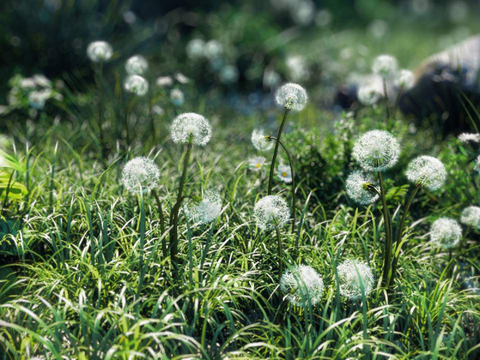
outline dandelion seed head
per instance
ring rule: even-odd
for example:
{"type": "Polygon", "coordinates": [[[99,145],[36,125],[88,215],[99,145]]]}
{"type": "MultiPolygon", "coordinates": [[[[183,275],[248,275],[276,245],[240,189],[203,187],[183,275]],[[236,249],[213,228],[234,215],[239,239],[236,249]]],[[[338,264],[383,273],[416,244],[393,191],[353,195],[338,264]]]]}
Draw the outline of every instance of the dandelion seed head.
{"type": "Polygon", "coordinates": [[[271,230],[288,222],[290,215],[290,211],[287,203],[282,197],[274,195],[268,195],[259,200],[255,206],[254,210],[254,214],[257,224],[259,228],[265,231],[271,230]]]}
{"type": "Polygon", "coordinates": [[[476,229],[480,229],[480,207],[474,206],[468,206],[462,211],[461,215],[460,222],[466,225],[471,226],[476,229]]]}
{"type": "Polygon", "coordinates": [[[110,60],[113,54],[113,50],[110,44],[104,41],[95,41],[91,43],[90,43],[87,48],[87,56],[89,57],[91,61],[96,62],[101,62],[110,60]]]}
{"type": "Polygon", "coordinates": [[[274,144],[272,140],[271,142],[266,135],[263,129],[254,129],[252,133],[251,139],[252,143],[257,150],[262,151],[267,151],[273,148],[274,144]]]}
{"type": "Polygon", "coordinates": [[[177,106],[179,106],[183,105],[184,101],[184,94],[181,90],[177,89],[173,89],[170,93],[170,98],[173,104],[177,106]]]}
{"type": "Polygon", "coordinates": [[[349,175],[346,181],[346,187],[347,195],[353,200],[358,203],[362,205],[367,205],[371,204],[375,202],[379,199],[379,195],[370,187],[376,185],[372,177],[360,171],[356,171],[349,175]]]}
{"type": "Polygon", "coordinates": [[[400,146],[397,140],[388,132],[381,130],[372,130],[361,136],[355,143],[353,149],[353,156],[359,163],[364,170],[377,172],[386,170],[392,167],[397,163],[400,153],[400,146]]]}
{"type": "Polygon", "coordinates": [[[340,291],[341,295],[351,300],[357,300],[362,298],[362,285],[364,290],[365,298],[374,289],[374,277],[371,268],[366,264],[358,260],[346,260],[337,267],[337,271],[339,279],[340,291]]]}
{"type": "Polygon", "coordinates": [[[441,188],[445,182],[446,178],[446,170],[444,164],[439,160],[430,156],[419,156],[410,162],[407,168],[406,175],[408,180],[413,183],[423,186],[431,191],[435,191],[441,188]]]}
{"type": "Polygon", "coordinates": [[[171,86],[173,83],[173,79],[169,76],[160,76],[162,77],[158,77],[156,81],[156,85],[160,87],[171,86]]]}
{"type": "Polygon", "coordinates": [[[185,209],[186,214],[190,220],[197,224],[206,224],[211,222],[215,220],[219,215],[222,209],[222,203],[221,196],[217,192],[211,191],[206,191],[204,197],[199,203],[194,206],[185,209]]]}
{"type": "Polygon", "coordinates": [[[403,90],[407,90],[414,86],[415,79],[414,75],[412,71],[405,69],[401,69],[396,76],[395,81],[395,85],[398,87],[402,88],[403,90]]]}
{"type": "Polygon", "coordinates": [[[373,61],[372,68],[373,73],[377,74],[381,76],[386,79],[392,79],[395,75],[397,71],[397,67],[398,67],[396,58],[390,55],[380,55],[373,61]]]}
{"type": "Polygon", "coordinates": [[[322,277],[310,266],[302,265],[298,265],[286,271],[281,277],[280,284],[281,291],[286,295],[286,299],[295,306],[304,307],[308,307],[311,303],[312,307],[320,302],[324,291],[324,285],[322,277]]]}
{"type": "Polygon", "coordinates": [[[37,74],[33,76],[33,80],[36,84],[37,85],[41,87],[49,88],[52,86],[52,82],[45,76],[40,74],[37,74]]]}
{"type": "Polygon", "coordinates": [[[157,187],[160,177],[160,173],[159,169],[153,160],[145,157],[137,157],[127,162],[122,171],[122,183],[128,191],[134,194],[138,194],[141,192],[146,193],[157,187]]]}
{"type": "Polygon", "coordinates": [[[359,88],[357,94],[358,100],[364,105],[369,106],[373,105],[377,103],[381,96],[376,87],[371,84],[367,84],[359,88]]]}
{"type": "Polygon", "coordinates": [[[261,156],[255,156],[257,157],[253,157],[249,158],[248,163],[249,168],[255,171],[259,171],[262,168],[266,161],[266,158],[261,156]]]}
{"type": "Polygon", "coordinates": [[[131,75],[142,75],[148,68],[148,63],[146,59],[142,56],[140,55],[134,55],[127,60],[125,64],[125,68],[128,74],[131,75]]]}
{"type": "Polygon", "coordinates": [[[462,142],[466,143],[467,142],[472,142],[479,143],[480,141],[480,134],[476,133],[463,133],[459,135],[458,139],[462,142]]]}
{"type": "Polygon", "coordinates": [[[172,138],[175,143],[187,143],[192,135],[193,144],[203,146],[207,144],[211,137],[211,127],[209,121],[201,115],[194,113],[184,113],[175,118],[171,126],[171,134],[172,138]]]}
{"type": "Polygon", "coordinates": [[[204,52],[205,50],[205,55],[208,59],[213,60],[219,58],[223,53],[223,47],[221,43],[219,41],[215,40],[209,40],[205,45],[204,52]]]}
{"type": "Polygon", "coordinates": [[[284,107],[289,110],[301,111],[305,107],[308,100],[308,96],[307,93],[303,87],[297,84],[293,83],[287,83],[280,87],[276,92],[275,96],[276,100],[279,105],[284,107]]]}
{"type": "Polygon", "coordinates": [[[284,182],[288,184],[292,182],[292,175],[291,171],[290,166],[284,164],[280,164],[277,168],[277,174],[280,179],[284,182]]]}
{"type": "Polygon", "coordinates": [[[138,75],[131,75],[126,78],[124,85],[125,90],[128,92],[135,94],[139,96],[144,96],[148,91],[149,85],[146,79],[138,75]]]}
{"type": "Polygon", "coordinates": [[[46,89],[42,90],[39,90],[31,91],[28,96],[29,96],[29,105],[33,108],[39,110],[43,109],[45,105],[47,100],[51,98],[52,93],[50,89],[46,89]]]}
{"type": "Polygon", "coordinates": [[[188,42],[188,43],[186,47],[187,56],[191,59],[196,59],[201,58],[206,55],[205,54],[205,44],[204,40],[200,39],[193,39],[188,42]]]}
{"type": "Polygon", "coordinates": [[[432,224],[430,234],[431,240],[437,245],[444,248],[450,248],[454,247],[459,244],[462,235],[462,231],[461,227],[456,220],[444,217],[438,219],[432,224]]]}

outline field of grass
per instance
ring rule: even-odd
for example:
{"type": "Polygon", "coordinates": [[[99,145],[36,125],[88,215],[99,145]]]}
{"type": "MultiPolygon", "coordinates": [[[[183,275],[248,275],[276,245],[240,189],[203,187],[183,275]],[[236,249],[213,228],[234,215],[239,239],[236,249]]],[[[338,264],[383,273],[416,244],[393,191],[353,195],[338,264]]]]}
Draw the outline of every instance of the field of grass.
{"type": "MultiPolygon", "coordinates": [[[[384,103],[360,109],[353,114],[337,114],[321,106],[329,94],[322,85],[303,84],[310,97],[305,109],[286,112],[284,106],[276,106],[271,91],[255,103],[217,86],[205,93],[195,78],[174,83],[186,94],[182,105],[172,103],[169,90],[155,86],[155,63],[145,75],[151,85],[145,97],[125,92],[123,65],[110,67],[92,63],[92,84],[71,75],[62,77],[66,85],[54,84],[60,96],[52,96],[45,107],[34,109],[27,95],[15,109],[2,115],[4,134],[1,141],[0,300],[0,359],[477,359],[480,355],[480,226],[462,225],[462,237],[454,248],[443,248],[431,240],[431,224],[442,217],[460,220],[464,207],[480,205],[478,173],[475,164],[479,151],[477,142],[463,142],[453,136],[441,139],[427,126],[415,126],[398,112],[388,121],[384,103]],[[381,200],[361,206],[346,194],[347,177],[361,167],[354,150],[362,134],[375,129],[389,131],[400,144],[400,157],[387,170],[373,173],[381,200]],[[211,125],[211,138],[205,146],[193,145],[172,140],[171,125],[175,118],[186,111],[204,115],[211,125]],[[271,144],[276,143],[283,114],[288,113],[276,164],[292,164],[294,183],[284,183],[276,174],[269,190],[269,175],[274,149],[258,152],[250,141],[253,129],[264,128],[271,144]],[[410,161],[421,155],[434,156],[446,166],[446,181],[433,191],[420,182],[409,182],[405,174],[410,161]],[[141,156],[153,160],[160,173],[153,190],[132,192],[125,187],[124,168],[128,161],[141,156]],[[290,212],[287,221],[263,230],[254,207],[269,193],[285,198],[290,212]],[[319,299],[313,297],[308,276],[287,291],[280,283],[281,276],[301,264],[313,268],[324,280],[319,299]],[[187,212],[212,191],[219,195],[221,206],[210,221],[199,222],[187,212]],[[345,260],[358,260],[372,270],[373,284],[356,269],[345,278],[338,271],[345,260]],[[399,267],[385,275],[385,257],[390,254],[399,267]],[[258,168],[249,161],[254,156],[265,156],[265,163],[258,168]],[[359,292],[358,296],[345,297],[345,282],[359,292]],[[179,205],[179,187],[184,191],[179,205]],[[418,191],[410,204],[410,195],[418,191]]],[[[406,21],[391,28],[388,42],[376,42],[356,29],[305,34],[289,47],[291,52],[307,51],[312,43],[311,61],[323,49],[332,50],[325,62],[338,61],[349,68],[349,59],[340,60],[342,48],[367,47],[366,66],[380,53],[396,54],[402,67],[412,67],[441,46],[430,41],[430,34],[442,37],[435,22],[414,45],[410,42],[418,31],[406,21]]]]}

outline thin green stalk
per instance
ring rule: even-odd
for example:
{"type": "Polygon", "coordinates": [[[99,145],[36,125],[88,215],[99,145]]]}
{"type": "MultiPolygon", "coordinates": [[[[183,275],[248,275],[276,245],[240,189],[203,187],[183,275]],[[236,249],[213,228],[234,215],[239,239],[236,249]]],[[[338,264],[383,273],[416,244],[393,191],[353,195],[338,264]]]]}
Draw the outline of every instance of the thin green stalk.
{"type": "Polygon", "coordinates": [[[390,269],[391,256],[392,240],[392,233],[391,222],[386,200],[385,184],[381,171],[378,174],[383,212],[385,231],[386,235],[385,244],[384,263],[383,272],[382,286],[386,286],[388,283],[388,277],[390,269]]]}
{"type": "Polygon", "coordinates": [[[54,182],[55,170],[55,166],[57,154],[58,146],[58,141],[55,146],[53,160],[52,158],[51,169],[50,189],[49,200],[49,205],[51,209],[53,205],[53,198],[54,182]]]}
{"type": "Polygon", "coordinates": [[[387,130],[390,124],[390,116],[389,101],[387,87],[386,80],[387,79],[383,78],[383,86],[385,98],[386,112],[387,116],[386,120],[387,130]]]}
{"type": "Polygon", "coordinates": [[[100,140],[101,150],[101,156],[103,164],[106,165],[106,144],[103,131],[103,105],[102,107],[103,101],[103,62],[100,62],[98,66],[97,74],[96,78],[98,95],[98,124],[100,140]]]}
{"type": "Polygon", "coordinates": [[[154,196],[157,206],[160,219],[160,226],[162,238],[162,251],[165,258],[167,255],[167,246],[165,237],[163,235],[165,232],[165,220],[163,212],[163,208],[161,202],[157,193],[155,189],[152,190],[152,195],[154,196]]]}
{"type": "Polygon", "coordinates": [[[149,114],[151,125],[151,129],[154,143],[156,143],[156,131],[155,124],[154,120],[152,106],[153,108],[153,88],[149,93],[149,114]]]}
{"type": "MultiPolygon", "coordinates": [[[[400,245],[407,215],[415,197],[421,187],[418,183],[409,197],[404,208],[404,209],[396,237],[395,246],[395,253],[399,252],[398,248],[400,245]]],[[[390,287],[394,284],[394,280],[396,275],[397,263],[398,263],[399,253],[398,256],[394,256],[392,266],[391,277],[389,283],[390,287]]]]}
{"type": "Polygon", "coordinates": [[[183,192],[186,180],[187,172],[188,167],[192,149],[193,145],[193,137],[191,134],[187,144],[186,154],[184,158],[183,169],[177,197],[177,202],[172,210],[171,222],[170,223],[171,227],[170,234],[170,246],[171,248],[170,253],[172,265],[176,268],[176,257],[178,246],[178,215],[182,200],[183,200],[183,192]]]}
{"type": "Polygon", "coordinates": [[[273,183],[273,178],[275,169],[275,165],[282,134],[286,121],[286,119],[290,110],[286,108],[285,109],[285,110],[277,136],[275,143],[274,153],[272,159],[270,170],[268,186],[268,192],[267,190],[268,195],[271,195],[272,191],[273,183]]]}
{"type": "Polygon", "coordinates": [[[277,226],[276,231],[277,242],[278,252],[279,270],[279,283],[283,272],[283,251],[281,238],[279,230],[277,226]]]}
{"type": "MultiPolygon", "coordinates": [[[[137,292],[137,306],[138,306],[138,302],[143,285],[144,278],[145,274],[144,263],[144,257],[145,235],[145,216],[144,201],[144,197],[143,192],[141,192],[140,199],[140,231],[139,254],[139,261],[138,259],[139,267],[139,278],[137,292]]],[[[138,307],[137,308],[137,314],[138,312],[138,307]]]]}
{"type": "MultiPolygon", "coordinates": [[[[289,163],[292,179],[292,188],[291,192],[292,202],[292,233],[294,233],[296,220],[296,204],[295,200],[296,194],[296,190],[295,175],[294,171],[293,162],[292,160],[289,152],[282,142],[279,141],[280,146],[281,146],[287,155],[287,156],[289,163]]],[[[274,138],[272,137],[272,139],[276,139],[274,138]]]]}

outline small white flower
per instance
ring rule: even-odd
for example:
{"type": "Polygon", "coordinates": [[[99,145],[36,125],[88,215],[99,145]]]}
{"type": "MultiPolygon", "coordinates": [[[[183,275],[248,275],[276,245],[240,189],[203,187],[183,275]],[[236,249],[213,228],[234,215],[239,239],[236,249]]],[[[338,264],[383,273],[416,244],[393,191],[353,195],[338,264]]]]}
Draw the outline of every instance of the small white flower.
{"type": "Polygon", "coordinates": [[[376,58],[375,59],[372,66],[372,72],[381,76],[386,79],[392,79],[396,75],[398,64],[397,66],[397,61],[394,56],[386,55],[381,55],[376,58]]]}
{"type": "Polygon", "coordinates": [[[374,289],[374,277],[370,267],[366,264],[358,260],[346,260],[337,267],[337,271],[339,279],[339,286],[341,295],[351,300],[357,300],[362,298],[362,286],[365,297],[374,289]]]}
{"type": "Polygon", "coordinates": [[[374,130],[366,133],[359,138],[355,143],[353,149],[353,156],[360,164],[364,170],[377,172],[386,170],[394,166],[398,160],[400,153],[400,146],[397,140],[388,132],[381,130],[374,130]]]}
{"type": "Polygon", "coordinates": [[[172,138],[175,143],[187,143],[192,135],[193,138],[193,144],[203,146],[207,144],[211,137],[211,127],[208,120],[201,115],[194,113],[185,113],[176,117],[173,122],[171,128],[171,134],[172,138]]]}
{"type": "Polygon", "coordinates": [[[90,43],[87,49],[87,55],[90,59],[91,61],[96,62],[109,61],[113,54],[113,50],[111,46],[111,45],[104,41],[96,41],[91,43],[90,43]]]}
{"type": "Polygon", "coordinates": [[[346,187],[347,195],[353,200],[358,203],[362,205],[367,205],[371,204],[375,202],[379,199],[379,195],[371,188],[375,186],[374,181],[370,176],[359,171],[356,171],[349,175],[346,181],[346,187]]]}
{"type": "Polygon", "coordinates": [[[419,156],[410,162],[407,168],[406,175],[408,180],[413,183],[423,186],[431,191],[435,191],[441,188],[445,182],[446,178],[446,170],[444,164],[439,160],[430,156],[419,156]]]}
{"type": "Polygon", "coordinates": [[[466,225],[471,226],[476,229],[480,229],[480,207],[474,206],[469,206],[462,211],[460,222],[466,225]]]}
{"type": "Polygon", "coordinates": [[[156,85],[160,87],[171,86],[173,83],[173,79],[169,76],[160,76],[162,77],[158,77],[156,81],[156,85]]]}
{"type": "Polygon", "coordinates": [[[126,189],[131,193],[138,194],[141,192],[146,193],[158,186],[160,175],[160,171],[154,161],[145,157],[137,157],[127,162],[123,169],[122,176],[122,182],[126,189]]]}
{"type": "Polygon", "coordinates": [[[293,110],[300,111],[304,109],[308,100],[308,96],[304,88],[297,84],[293,83],[287,83],[280,87],[276,92],[275,96],[276,100],[279,105],[284,107],[289,110],[293,110]]]}
{"type": "Polygon", "coordinates": [[[139,55],[135,55],[135,56],[130,57],[127,61],[125,65],[126,72],[130,75],[141,75],[148,69],[148,65],[147,61],[143,56],[139,55]]]}
{"type": "Polygon", "coordinates": [[[295,306],[304,307],[314,306],[320,302],[324,291],[324,285],[322,277],[310,266],[302,265],[298,265],[286,271],[281,277],[280,284],[281,291],[286,295],[286,299],[295,306]]]}
{"type": "Polygon", "coordinates": [[[367,84],[359,88],[357,94],[358,100],[364,105],[369,106],[373,105],[378,102],[382,95],[378,91],[376,87],[371,84],[367,84]]]}
{"type": "Polygon", "coordinates": [[[144,96],[148,91],[149,86],[147,80],[146,80],[142,77],[138,75],[131,75],[126,78],[124,86],[126,91],[132,93],[133,93],[139,96],[144,96]]]}
{"type": "Polygon", "coordinates": [[[170,93],[170,98],[173,104],[177,106],[179,106],[183,105],[184,101],[184,94],[181,90],[177,89],[173,89],[170,93]]]}
{"type": "Polygon", "coordinates": [[[443,217],[437,220],[432,224],[431,229],[430,236],[432,241],[439,246],[445,248],[452,248],[459,244],[460,240],[462,236],[462,230],[458,222],[452,219],[443,217]]]}
{"type": "Polygon", "coordinates": [[[395,79],[395,85],[400,88],[404,90],[407,90],[414,86],[415,79],[414,75],[412,71],[405,69],[401,69],[398,73],[395,79]]]}
{"type": "Polygon", "coordinates": [[[274,143],[267,138],[263,129],[254,129],[252,133],[251,139],[252,143],[257,150],[262,151],[267,151],[273,148],[274,143]]]}
{"type": "Polygon", "coordinates": [[[211,222],[216,219],[219,215],[222,209],[222,202],[221,197],[218,193],[211,191],[206,191],[206,192],[203,198],[199,203],[194,206],[189,208],[185,208],[186,215],[195,223],[200,224],[206,224],[211,222]]]}
{"type": "Polygon", "coordinates": [[[480,134],[476,133],[463,133],[459,135],[458,139],[462,142],[472,142],[479,143],[480,141],[480,134]]]}
{"type": "Polygon", "coordinates": [[[277,227],[286,224],[290,217],[290,211],[287,203],[282,197],[274,195],[269,195],[264,197],[258,201],[254,208],[254,214],[257,224],[259,228],[265,231],[271,230],[277,227]]]}
{"type": "Polygon", "coordinates": [[[266,158],[261,156],[256,156],[258,157],[252,157],[248,160],[249,168],[255,171],[259,171],[262,168],[266,161],[266,158]]]}
{"type": "Polygon", "coordinates": [[[280,164],[277,168],[277,174],[280,179],[284,182],[288,184],[292,182],[292,175],[290,167],[286,165],[282,164],[280,164]]]}
{"type": "Polygon", "coordinates": [[[39,91],[33,91],[29,93],[29,103],[31,107],[40,110],[44,108],[47,99],[48,100],[51,96],[51,90],[47,89],[39,91]]]}
{"type": "Polygon", "coordinates": [[[186,47],[187,56],[191,59],[196,59],[201,58],[206,55],[205,54],[205,42],[201,39],[193,39],[188,42],[188,43],[186,47]]]}

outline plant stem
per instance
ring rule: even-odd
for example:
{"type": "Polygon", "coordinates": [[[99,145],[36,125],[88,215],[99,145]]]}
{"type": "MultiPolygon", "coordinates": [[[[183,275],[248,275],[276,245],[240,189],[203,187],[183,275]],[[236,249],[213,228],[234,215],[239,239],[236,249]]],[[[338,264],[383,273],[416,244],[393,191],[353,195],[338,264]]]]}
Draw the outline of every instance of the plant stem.
{"type": "MultiPolygon", "coordinates": [[[[139,247],[140,245],[139,253],[140,251],[139,260],[139,279],[137,293],[137,301],[139,300],[141,291],[143,286],[143,282],[145,274],[144,263],[144,257],[145,235],[145,218],[144,201],[144,197],[143,192],[141,192],[140,205],[140,240],[139,247]]],[[[138,312],[138,307],[137,308],[137,314],[138,312]]],[[[138,301],[136,305],[138,306],[138,301]]]]}
{"type": "Polygon", "coordinates": [[[385,183],[381,172],[378,172],[378,175],[380,187],[380,191],[382,203],[384,222],[386,237],[385,241],[384,264],[383,273],[382,286],[386,286],[388,283],[388,278],[390,267],[391,256],[392,238],[392,231],[390,217],[386,201],[385,183]]]}
{"type": "Polygon", "coordinates": [[[130,139],[129,130],[128,119],[130,104],[130,99],[128,93],[127,95],[125,109],[124,123],[125,127],[126,134],[127,150],[130,146],[130,139]]]}
{"type": "Polygon", "coordinates": [[[289,163],[292,179],[292,189],[291,193],[292,199],[292,216],[293,220],[292,225],[292,233],[294,233],[296,220],[296,208],[295,204],[296,204],[295,200],[296,192],[296,187],[294,170],[293,166],[293,162],[289,153],[289,152],[282,142],[278,141],[278,142],[281,146],[287,155],[287,156],[289,163]]]}
{"type": "Polygon", "coordinates": [[[281,123],[277,136],[275,143],[274,153],[273,156],[271,164],[270,171],[267,195],[271,195],[273,184],[273,179],[275,168],[276,159],[278,154],[279,145],[281,140],[281,137],[288,113],[289,113],[289,109],[285,108],[285,110],[281,123]]]}
{"type": "Polygon", "coordinates": [[[171,222],[170,239],[170,246],[171,248],[170,253],[172,265],[173,265],[176,272],[176,255],[178,247],[178,215],[182,200],[183,200],[183,190],[185,185],[189,161],[193,145],[193,137],[191,134],[187,144],[186,153],[184,159],[182,175],[180,183],[178,192],[177,201],[172,210],[171,222]]]}
{"type": "Polygon", "coordinates": [[[106,164],[106,144],[103,131],[103,106],[102,108],[103,100],[103,61],[98,65],[97,76],[96,76],[98,95],[98,123],[100,140],[101,150],[101,157],[104,167],[106,164]]]}
{"type": "Polygon", "coordinates": [[[283,251],[281,238],[279,230],[277,226],[276,231],[277,240],[278,252],[279,270],[279,283],[283,272],[283,251]]]}
{"type": "Polygon", "coordinates": [[[162,205],[158,195],[155,189],[152,190],[152,195],[154,196],[157,206],[160,219],[160,226],[162,238],[162,251],[165,258],[167,255],[167,248],[165,236],[163,236],[165,232],[165,222],[162,205]]]}
{"type": "Polygon", "coordinates": [[[152,91],[153,93],[153,88],[150,92],[149,99],[149,114],[151,125],[151,129],[154,143],[156,143],[156,131],[153,114],[152,108],[153,96],[152,91]]]}
{"type": "Polygon", "coordinates": [[[395,246],[395,250],[392,265],[391,277],[389,283],[391,287],[394,283],[394,279],[396,275],[396,272],[399,255],[395,257],[395,253],[399,252],[398,248],[400,245],[407,215],[415,197],[419,190],[420,190],[421,186],[417,184],[412,192],[409,197],[404,208],[404,209],[396,237],[395,246]]]}
{"type": "Polygon", "coordinates": [[[387,79],[383,78],[383,86],[385,98],[386,112],[387,116],[386,121],[387,130],[389,130],[390,120],[390,114],[389,103],[387,87],[386,80],[387,79]]]}

